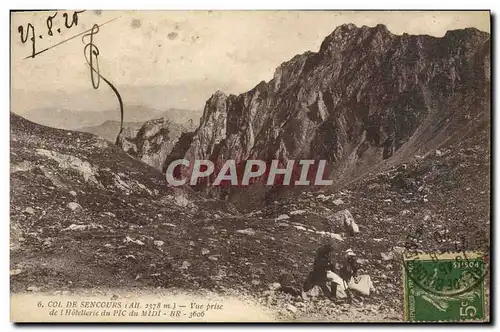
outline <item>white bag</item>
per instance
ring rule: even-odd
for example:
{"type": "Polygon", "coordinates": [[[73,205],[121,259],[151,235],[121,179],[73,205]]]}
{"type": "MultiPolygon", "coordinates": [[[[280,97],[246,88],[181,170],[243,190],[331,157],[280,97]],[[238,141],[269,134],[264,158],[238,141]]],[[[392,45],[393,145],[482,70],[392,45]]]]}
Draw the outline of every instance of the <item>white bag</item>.
{"type": "Polygon", "coordinates": [[[351,279],[348,285],[349,289],[356,291],[362,294],[367,296],[370,295],[370,291],[374,291],[374,289],[373,284],[369,275],[362,275],[357,278],[351,278],[351,279]]]}

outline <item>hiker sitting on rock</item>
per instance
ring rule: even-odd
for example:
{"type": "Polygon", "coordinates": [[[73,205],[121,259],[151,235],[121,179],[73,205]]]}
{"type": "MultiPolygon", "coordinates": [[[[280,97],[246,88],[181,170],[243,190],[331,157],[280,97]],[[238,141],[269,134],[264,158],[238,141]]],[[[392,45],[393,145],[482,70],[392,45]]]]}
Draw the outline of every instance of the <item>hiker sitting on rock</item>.
{"type": "Polygon", "coordinates": [[[350,248],[346,251],[345,255],[340,263],[334,263],[334,257],[335,249],[333,244],[326,244],[317,249],[313,270],[308,276],[302,289],[307,292],[316,286],[319,286],[325,295],[331,300],[336,299],[337,289],[340,284],[342,290],[343,290],[351,303],[352,300],[352,296],[348,286],[349,283],[352,278],[357,276],[358,268],[354,252],[350,248]]]}

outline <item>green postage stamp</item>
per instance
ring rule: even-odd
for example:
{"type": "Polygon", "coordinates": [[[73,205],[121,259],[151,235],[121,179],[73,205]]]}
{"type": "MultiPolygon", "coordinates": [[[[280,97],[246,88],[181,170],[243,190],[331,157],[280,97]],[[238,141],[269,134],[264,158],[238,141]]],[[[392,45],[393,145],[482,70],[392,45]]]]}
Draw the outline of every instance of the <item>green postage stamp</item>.
{"type": "Polygon", "coordinates": [[[447,253],[432,255],[422,254],[404,258],[404,287],[405,309],[405,320],[409,322],[436,322],[481,321],[485,318],[484,291],[484,278],[487,272],[486,259],[480,253],[447,253]]]}

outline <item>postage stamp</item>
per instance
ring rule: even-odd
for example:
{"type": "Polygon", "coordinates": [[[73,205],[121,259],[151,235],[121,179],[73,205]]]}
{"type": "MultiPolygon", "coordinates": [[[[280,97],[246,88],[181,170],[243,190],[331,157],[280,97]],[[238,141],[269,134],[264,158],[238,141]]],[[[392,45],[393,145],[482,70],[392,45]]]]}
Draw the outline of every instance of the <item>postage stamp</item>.
{"type": "Polygon", "coordinates": [[[487,268],[483,255],[479,253],[447,253],[435,255],[424,254],[412,257],[406,257],[404,263],[404,288],[405,310],[405,320],[412,322],[476,321],[484,319],[485,315],[484,305],[485,301],[484,288],[484,278],[487,268]]]}

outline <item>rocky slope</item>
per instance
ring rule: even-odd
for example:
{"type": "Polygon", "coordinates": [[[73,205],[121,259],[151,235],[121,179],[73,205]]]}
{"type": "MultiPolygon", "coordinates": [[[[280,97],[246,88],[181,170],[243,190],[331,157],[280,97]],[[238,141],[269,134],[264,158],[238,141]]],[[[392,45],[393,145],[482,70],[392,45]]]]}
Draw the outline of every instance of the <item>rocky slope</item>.
{"type": "Polygon", "coordinates": [[[277,68],[272,81],[259,83],[254,89],[237,96],[217,92],[207,102],[198,128],[194,134],[190,145],[183,150],[185,159],[210,159],[221,163],[226,160],[269,159],[325,159],[329,161],[328,174],[338,185],[362,175],[376,167],[380,169],[406,161],[415,154],[424,154],[450,141],[460,140],[465,131],[475,131],[473,119],[489,119],[490,63],[490,34],[471,28],[447,32],[442,39],[425,35],[393,35],[385,26],[363,27],[348,24],[340,26],[324,40],[318,52],[308,52],[294,57],[277,68]]]}
{"type": "Polygon", "coordinates": [[[110,247],[106,243],[127,243],[127,239],[136,239],[138,230],[149,223],[163,223],[169,214],[182,214],[187,205],[196,210],[191,201],[189,190],[177,191],[168,189],[163,174],[151,167],[130,157],[114,145],[91,134],[50,128],[36,124],[11,113],[11,163],[10,190],[11,263],[23,270],[23,274],[12,279],[13,289],[19,290],[18,280],[53,285],[67,282],[90,286],[101,274],[107,278],[103,282],[112,284],[127,273],[124,269],[115,276],[111,256],[107,256],[106,251],[117,249],[114,244],[110,247]]]}
{"type": "Polygon", "coordinates": [[[387,321],[402,320],[403,311],[401,249],[405,246],[406,237],[420,225],[429,236],[422,240],[421,251],[457,249],[488,250],[490,235],[490,171],[489,122],[477,123],[478,130],[467,134],[444,149],[418,157],[406,164],[373,174],[340,190],[329,192],[309,190],[299,194],[277,198],[263,208],[241,214],[226,202],[205,198],[185,188],[174,191],[166,187],[162,173],[130,157],[115,146],[90,134],[47,128],[11,114],[11,267],[11,289],[15,292],[75,292],[82,288],[141,289],[147,288],[209,290],[220,292],[237,292],[250,296],[280,314],[283,320],[352,321],[387,321]],[[315,250],[327,241],[335,241],[341,250],[352,248],[357,255],[363,271],[372,277],[376,291],[367,297],[356,296],[356,304],[350,306],[341,299],[333,302],[326,300],[316,288],[311,293],[294,296],[280,292],[276,282],[299,289],[312,267],[315,250]],[[352,237],[343,226],[330,218],[331,214],[348,209],[359,226],[360,232],[352,237]],[[441,241],[434,240],[438,231],[441,241]]]}

